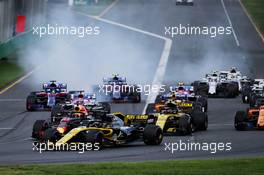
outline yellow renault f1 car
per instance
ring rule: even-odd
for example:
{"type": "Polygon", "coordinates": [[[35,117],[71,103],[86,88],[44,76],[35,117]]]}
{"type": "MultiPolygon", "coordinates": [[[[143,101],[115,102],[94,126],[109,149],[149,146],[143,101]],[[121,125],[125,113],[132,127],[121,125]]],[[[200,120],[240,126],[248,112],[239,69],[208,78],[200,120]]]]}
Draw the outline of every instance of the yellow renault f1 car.
{"type": "Polygon", "coordinates": [[[163,130],[164,133],[179,133],[183,135],[189,134],[193,132],[193,131],[202,130],[207,130],[208,124],[208,117],[206,112],[203,112],[199,109],[193,108],[192,103],[182,102],[178,102],[173,100],[169,100],[165,103],[150,104],[146,110],[149,117],[151,116],[155,118],[155,122],[154,123],[160,124],[162,119],[164,125],[160,125],[160,126],[163,130]]]}
{"type": "Polygon", "coordinates": [[[48,122],[41,120],[37,120],[34,125],[33,128],[32,136],[35,140],[35,142],[46,143],[51,143],[58,147],[63,146],[70,143],[87,143],[95,145],[99,149],[104,146],[111,145],[120,145],[128,143],[135,141],[143,141],[147,145],[158,145],[162,142],[163,136],[163,132],[159,125],[151,124],[147,125],[142,123],[130,125],[128,124],[128,120],[124,121],[122,116],[119,112],[118,114],[109,114],[97,115],[86,117],[71,117],[69,116],[62,119],[58,125],[53,126],[49,126],[48,122]]]}

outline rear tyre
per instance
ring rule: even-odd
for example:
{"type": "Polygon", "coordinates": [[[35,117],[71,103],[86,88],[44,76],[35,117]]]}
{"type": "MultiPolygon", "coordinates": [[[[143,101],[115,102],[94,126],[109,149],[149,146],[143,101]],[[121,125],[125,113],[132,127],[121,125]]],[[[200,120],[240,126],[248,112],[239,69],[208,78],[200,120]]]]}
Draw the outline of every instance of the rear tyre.
{"type": "Polygon", "coordinates": [[[44,137],[44,131],[49,127],[48,123],[44,120],[39,120],[35,121],[35,122],[33,126],[32,137],[38,139],[43,139],[44,137]]]}
{"type": "Polygon", "coordinates": [[[207,130],[208,126],[208,117],[206,113],[200,112],[195,112],[192,114],[192,118],[193,124],[195,128],[195,130],[207,130]]]}
{"type": "Polygon", "coordinates": [[[134,102],[135,103],[140,103],[141,101],[141,94],[136,93],[134,99],[135,97],[134,102]]]}
{"type": "Polygon", "coordinates": [[[202,97],[201,96],[198,100],[198,102],[200,102],[202,106],[202,112],[207,112],[208,108],[208,103],[206,98],[202,97]]]}
{"type": "Polygon", "coordinates": [[[186,116],[184,116],[180,118],[179,121],[179,134],[182,135],[188,135],[192,133],[193,129],[193,127],[191,123],[190,117],[186,116]]]}
{"type": "Polygon", "coordinates": [[[35,96],[31,95],[29,95],[26,100],[26,107],[27,111],[34,111],[35,110],[33,106],[34,106],[35,100],[35,96]]]}
{"type": "Polygon", "coordinates": [[[51,113],[51,122],[56,122],[61,120],[62,118],[61,116],[60,118],[58,114],[61,113],[61,105],[60,104],[56,104],[53,108],[52,106],[51,113]]]}
{"type": "Polygon", "coordinates": [[[234,125],[235,129],[239,131],[247,130],[246,129],[247,125],[246,120],[246,112],[242,111],[237,111],[235,116],[234,125]]]}
{"type": "Polygon", "coordinates": [[[58,140],[58,135],[56,134],[58,134],[56,129],[50,128],[49,128],[45,130],[43,135],[43,139],[44,141],[48,141],[54,143],[58,140]]]}
{"type": "Polygon", "coordinates": [[[145,144],[148,145],[160,145],[163,139],[163,134],[162,130],[159,126],[155,125],[147,125],[144,130],[143,135],[143,139],[145,144]]]}
{"type": "Polygon", "coordinates": [[[105,111],[109,114],[110,112],[111,114],[111,105],[109,103],[105,102],[100,102],[100,103],[105,111]]]}
{"type": "Polygon", "coordinates": [[[91,143],[92,145],[92,149],[95,150],[101,150],[103,146],[103,134],[99,131],[89,131],[86,133],[84,133],[84,143],[91,143]]]}

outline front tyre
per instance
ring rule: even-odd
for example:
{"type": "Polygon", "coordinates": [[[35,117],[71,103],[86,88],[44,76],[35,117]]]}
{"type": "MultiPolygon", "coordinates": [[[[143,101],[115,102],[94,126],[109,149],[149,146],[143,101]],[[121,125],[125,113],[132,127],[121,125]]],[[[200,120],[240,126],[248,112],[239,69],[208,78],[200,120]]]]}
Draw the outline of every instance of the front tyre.
{"type": "Polygon", "coordinates": [[[144,130],[143,135],[143,139],[145,144],[148,145],[160,145],[163,139],[163,134],[162,130],[159,126],[155,125],[147,125],[144,130]]]}
{"type": "Polygon", "coordinates": [[[83,133],[84,138],[83,136],[83,142],[86,143],[91,143],[92,145],[92,149],[95,150],[101,150],[103,147],[103,134],[99,131],[89,131],[85,133],[83,133]]]}

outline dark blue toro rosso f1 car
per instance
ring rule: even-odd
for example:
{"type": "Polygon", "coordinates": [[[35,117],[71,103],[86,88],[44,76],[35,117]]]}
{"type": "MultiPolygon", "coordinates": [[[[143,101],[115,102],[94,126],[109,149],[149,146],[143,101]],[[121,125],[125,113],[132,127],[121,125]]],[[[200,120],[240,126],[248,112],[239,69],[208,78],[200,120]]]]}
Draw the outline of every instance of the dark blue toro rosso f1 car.
{"type": "Polygon", "coordinates": [[[67,91],[67,85],[63,83],[58,83],[55,81],[51,81],[48,83],[44,83],[43,86],[43,90],[39,91],[32,92],[27,96],[26,103],[26,109],[29,111],[39,110],[50,109],[56,104],[61,103],[63,103],[70,100],[70,96],[71,97],[67,91]]]}
{"type": "Polygon", "coordinates": [[[140,103],[141,101],[141,93],[137,91],[138,87],[137,85],[132,84],[128,84],[125,77],[122,77],[117,74],[116,74],[111,77],[105,78],[103,80],[103,85],[100,85],[100,91],[97,86],[97,88],[95,88],[99,98],[101,98],[101,101],[113,102],[122,103],[129,102],[136,103],[140,103]]]}

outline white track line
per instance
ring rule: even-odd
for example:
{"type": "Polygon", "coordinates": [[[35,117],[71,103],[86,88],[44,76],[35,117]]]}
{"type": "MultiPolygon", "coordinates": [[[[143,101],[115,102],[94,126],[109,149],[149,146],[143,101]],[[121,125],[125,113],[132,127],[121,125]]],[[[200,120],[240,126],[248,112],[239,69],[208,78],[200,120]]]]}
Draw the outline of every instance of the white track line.
{"type": "Polygon", "coordinates": [[[11,130],[15,128],[13,128],[0,128],[0,130],[11,130]]]}
{"type": "Polygon", "coordinates": [[[2,90],[0,91],[0,95],[4,93],[10,89],[17,84],[21,82],[25,79],[29,77],[34,71],[35,70],[33,70],[29,72],[25,75],[20,78],[16,81],[11,84],[2,90]]]}
{"type": "Polygon", "coordinates": [[[116,5],[119,0],[116,0],[114,1],[104,10],[97,16],[94,17],[97,17],[101,18],[103,16],[111,9],[116,5]]]}
{"type": "Polygon", "coordinates": [[[240,43],[237,37],[235,30],[234,30],[232,22],[228,13],[225,5],[224,0],[221,0],[222,5],[227,18],[229,24],[232,29],[232,32],[237,45],[238,46],[240,46],[240,43]]]}
{"type": "Polygon", "coordinates": [[[26,100],[24,99],[0,99],[0,102],[23,102],[26,100]]]}
{"type": "Polygon", "coordinates": [[[243,10],[249,19],[251,23],[255,29],[262,40],[263,43],[264,41],[264,37],[254,22],[251,16],[250,15],[241,1],[242,0],[238,0],[243,10]]]}
{"type": "Polygon", "coordinates": [[[210,126],[233,126],[235,124],[231,124],[228,123],[224,124],[210,124],[210,126]]]}
{"type": "MultiPolygon", "coordinates": [[[[160,39],[164,40],[165,42],[164,48],[161,56],[160,59],[158,66],[156,70],[152,84],[153,85],[161,85],[166,69],[170,52],[172,44],[172,40],[169,38],[163,37],[163,36],[136,28],[112,21],[98,17],[92,16],[82,12],[75,12],[78,14],[101,21],[106,23],[124,28],[130,30],[144,34],[150,36],[160,39]]],[[[146,101],[146,103],[142,112],[144,114],[149,103],[154,103],[155,99],[159,92],[151,92],[146,101]]]]}

